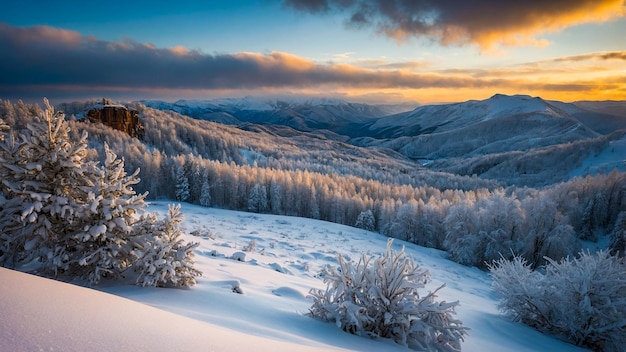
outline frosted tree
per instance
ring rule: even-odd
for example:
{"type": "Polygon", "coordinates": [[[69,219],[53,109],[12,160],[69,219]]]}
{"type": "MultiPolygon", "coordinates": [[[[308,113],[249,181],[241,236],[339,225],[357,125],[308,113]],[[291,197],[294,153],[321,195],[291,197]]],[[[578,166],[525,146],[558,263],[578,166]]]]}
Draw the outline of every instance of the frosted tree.
{"type": "Polygon", "coordinates": [[[185,167],[181,165],[177,168],[176,172],[175,198],[179,201],[184,202],[188,200],[190,196],[190,187],[189,180],[187,176],[185,171],[185,167]]]}
{"type": "Polygon", "coordinates": [[[266,211],[268,207],[267,197],[267,193],[265,187],[260,185],[259,183],[256,183],[250,190],[248,197],[248,210],[252,212],[256,212],[258,213],[266,211]]]}
{"type": "Polygon", "coordinates": [[[143,286],[167,286],[188,287],[196,284],[195,277],[203,274],[194,268],[193,263],[194,255],[193,251],[200,243],[187,243],[181,238],[182,232],[180,228],[182,217],[180,210],[180,205],[170,205],[167,217],[159,222],[154,215],[146,215],[148,221],[142,222],[141,232],[146,234],[135,242],[135,253],[139,259],[133,266],[134,271],[138,273],[136,284],[143,286]]]}
{"type": "Polygon", "coordinates": [[[202,180],[202,184],[200,192],[200,200],[199,198],[200,205],[207,207],[211,205],[211,196],[210,192],[211,188],[209,181],[208,171],[205,170],[203,174],[202,180]]]}
{"type": "Polygon", "coordinates": [[[406,256],[403,248],[398,252],[392,250],[392,240],[389,239],[384,256],[374,258],[364,255],[356,265],[338,255],[339,269],[330,269],[324,280],[327,285],[326,290],[312,289],[309,296],[314,302],[310,310],[311,316],[336,323],[342,330],[358,335],[376,338],[389,338],[412,349],[427,351],[460,351],[463,338],[467,333],[460,320],[454,318],[454,309],[459,302],[439,302],[435,301],[437,291],[444,286],[423,296],[418,292],[430,279],[430,273],[420,268],[412,258],[406,256]]]}
{"type": "Polygon", "coordinates": [[[375,229],[375,220],[374,215],[371,209],[367,209],[369,210],[362,211],[358,216],[356,222],[354,226],[358,228],[363,229],[367,231],[374,231],[375,229]]]}
{"type": "Polygon", "coordinates": [[[87,149],[87,134],[83,133],[77,143],[70,142],[68,125],[64,121],[64,113],[55,111],[44,98],[45,109],[39,112],[32,123],[28,124],[27,130],[20,134],[15,144],[2,144],[4,152],[0,164],[4,196],[6,200],[0,209],[1,247],[0,265],[13,267],[29,264],[35,271],[54,276],[63,274],[74,261],[79,248],[76,235],[82,227],[89,195],[87,191],[93,187],[97,169],[95,163],[85,160],[87,149]]]}
{"type": "Polygon", "coordinates": [[[106,143],[104,144],[105,160],[103,167],[98,172],[94,187],[90,190],[87,202],[88,209],[86,213],[85,224],[82,229],[76,236],[80,243],[82,256],[78,260],[76,271],[87,278],[92,285],[98,283],[102,277],[115,278],[125,271],[136,259],[133,252],[133,242],[135,238],[144,235],[137,231],[139,223],[148,219],[142,216],[146,205],[144,200],[148,193],[137,195],[132,187],[139,182],[138,169],[132,175],[127,175],[124,169],[124,160],[117,158],[106,143]]]}
{"type": "Polygon", "coordinates": [[[610,235],[610,250],[617,252],[621,256],[626,256],[626,211],[621,211],[617,218],[612,231],[610,235]]]}
{"type": "Polygon", "coordinates": [[[5,124],[4,120],[0,118],[0,143],[4,142],[5,140],[5,134],[9,129],[9,127],[5,124]]]}
{"type": "Polygon", "coordinates": [[[271,209],[274,214],[282,214],[282,188],[274,176],[270,182],[270,205],[271,209]]]}

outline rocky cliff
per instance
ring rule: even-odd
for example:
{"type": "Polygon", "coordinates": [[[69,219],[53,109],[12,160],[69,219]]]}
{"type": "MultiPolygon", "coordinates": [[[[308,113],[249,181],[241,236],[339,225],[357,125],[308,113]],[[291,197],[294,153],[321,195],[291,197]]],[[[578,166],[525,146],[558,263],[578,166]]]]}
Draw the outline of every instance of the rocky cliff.
{"type": "Polygon", "coordinates": [[[109,101],[103,100],[102,104],[98,104],[91,109],[87,111],[86,116],[87,120],[91,122],[98,122],[124,132],[133,137],[143,139],[144,133],[144,128],[136,110],[129,109],[123,105],[113,104],[109,101]]]}

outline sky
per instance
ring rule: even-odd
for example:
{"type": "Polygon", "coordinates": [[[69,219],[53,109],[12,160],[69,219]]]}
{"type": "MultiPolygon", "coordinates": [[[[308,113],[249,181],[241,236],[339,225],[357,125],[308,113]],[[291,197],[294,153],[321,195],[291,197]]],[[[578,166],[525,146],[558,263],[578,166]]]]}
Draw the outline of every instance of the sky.
{"type": "Polygon", "coordinates": [[[0,99],[39,100],[46,95],[52,102],[106,97],[120,100],[157,99],[172,101],[180,99],[210,99],[226,97],[303,95],[341,98],[351,101],[374,103],[416,102],[421,104],[484,99],[496,94],[524,94],[562,101],[591,100],[626,100],[626,2],[622,0],[531,0],[514,2],[495,0],[345,0],[143,1],[107,1],[96,5],[74,0],[42,1],[23,0],[4,2],[0,17],[0,99]]]}

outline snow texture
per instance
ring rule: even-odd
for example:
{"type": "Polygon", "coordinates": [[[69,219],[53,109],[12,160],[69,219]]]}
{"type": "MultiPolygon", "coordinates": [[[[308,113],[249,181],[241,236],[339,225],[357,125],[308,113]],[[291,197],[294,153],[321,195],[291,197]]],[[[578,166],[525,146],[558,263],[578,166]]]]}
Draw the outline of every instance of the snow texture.
{"type": "MultiPolygon", "coordinates": [[[[195,249],[196,267],[204,273],[191,289],[144,288],[133,285],[100,285],[98,289],[136,302],[87,289],[0,269],[0,351],[29,351],[36,350],[91,351],[130,350],[139,351],[407,351],[407,348],[388,340],[374,340],[345,333],[333,325],[305,316],[313,301],[305,298],[310,289],[325,289],[320,273],[337,266],[336,255],[356,259],[363,253],[378,255],[385,252],[387,238],[371,232],[321,221],[290,217],[243,213],[183,204],[181,210],[185,216],[181,226],[185,234],[197,229],[215,236],[182,236],[189,241],[197,241],[201,244],[195,249]],[[241,251],[252,239],[257,241],[258,251],[247,253],[246,263],[229,259],[233,253],[241,251]],[[271,264],[279,264],[290,271],[291,275],[275,271],[271,264]],[[233,293],[233,283],[239,284],[244,294],[233,293]]],[[[512,322],[498,312],[496,297],[488,273],[448,261],[446,253],[395,240],[395,250],[404,245],[407,255],[412,256],[420,266],[430,271],[433,280],[424,288],[430,292],[445,283],[446,287],[438,292],[438,299],[448,302],[460,301],[456,317],[470,330],[461,346],[464,351],[583,351],[578,348],[519,323],[512,322]]],[[[168,211],[167,202],[154,202],[147,209],[165,215],[168,211]]]]}

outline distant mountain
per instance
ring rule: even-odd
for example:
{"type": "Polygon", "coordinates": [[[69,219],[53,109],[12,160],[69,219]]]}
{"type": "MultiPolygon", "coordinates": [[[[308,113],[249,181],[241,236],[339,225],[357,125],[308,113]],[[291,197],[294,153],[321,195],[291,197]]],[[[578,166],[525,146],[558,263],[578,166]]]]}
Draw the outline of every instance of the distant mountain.
{"type": "Polygon", "coordinates": [[[597,137],[598,133],[587,127],[566,111],[556,105],[539,98],[518,95],[514,96],[496,95],[486,100],[442,105],[435,105],[419,107],[412,111],[379,119],[368,126],[367,130],[370,138],[356,139],[354,144],[384,146],[401,152],[409,157],[417,159],[432,159],[446,157],[470,156],[516,150],[527,150],[538,147],[575,141],[582,139],[597,137]]]}
{"type": "Polygon", "coordinates": [[[267,124],[287,126],[302,131],[310,131],[322,129],[330,130],[337,133],[349,135],[352,126],[364,124],[378,118],[410,109],[407,105],[371,105],[356,103],[352,103],[337,99],[324,98],[320,99],[302,98],[294,98],[286,100],[246,97],[239,99],[196,100],[179,100],[173,103],[145,100],[140,102],[148,107],[163,110],[171,110],[190,117],[221,123],[233,125],[238,125],[246,123],[267,124]]]}
{"type": "Polygon", "coordinates": [[[488,99],[480,101],[472,100],[465,102],[450,104],[421,106],[411,111],[390,116],[372,121],[365,130],[361,130],[361,136],[367,136],[375,138],[394,138],[404,136],[412,136],[446,132],[498,119],[504,119],[514,116],[520,117],[532,115],[536,117],[543,116],[547,122],[554,118],[573,119],[573,123],[578,123],[577,117],[582,117],[591,125],[586,127],[603,134],[621,128],[626,128],[626,114],[622,116],[621,122],[618,118],[610,128],[602,127],[602,123],[593,119],[605,120],[608,114],[594,110],[582,108],[576,105],[553,101],[547,101],[540,98],[523,95],[506,96],[506,95],[497,94],[488,99]]]}
{"type": "Polygon", "coordinates": [[[408,107],[358,104],[334,99],[296,99],[286,100],[253,98],[208,100],[210,101],[182,100],[172,103],[157,101],[143,101],[146,106],[161,110],[172,111],[198,119],[207,120],[235,126],[242,130],[260,132],[297,140],[305,136],[344,143],[386,153],[398,153],[433,171],[468,176],[474,175],[508,184],[539,185],[562,181],[574,175],[583,175],[594,170],[609,170],[615,165],[622,171],[624,163],[620,153],[626,127],[626,102],[583,102],[567,103],[522,95],[509,96],[497,94],[488,99],[448,104],[420,106],[409,111],[398,112],[408,107]],[[602,161],[594,156],[603,155],[602,161]]]}

